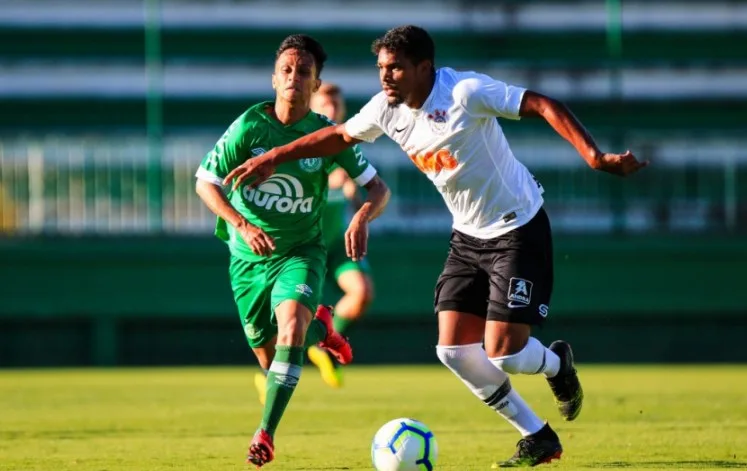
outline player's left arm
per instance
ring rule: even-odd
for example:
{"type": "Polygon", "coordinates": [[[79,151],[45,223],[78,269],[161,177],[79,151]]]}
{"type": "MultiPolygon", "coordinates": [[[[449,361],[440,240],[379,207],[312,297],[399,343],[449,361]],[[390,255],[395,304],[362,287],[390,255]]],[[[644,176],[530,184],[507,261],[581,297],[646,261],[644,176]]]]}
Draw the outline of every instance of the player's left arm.
{"type": "Polygon", "coordinates": [[[380,114],[383,95],[378,95],[373,98],[354,116],[344,124],[328,126],[299,138],[288,144],[271,149],[260,157],[248,160],[228,174],[224,180],[224,186],[233,180],[233,188],[237,188],[243,181],[250,177],[255,179],[248,183],[248,187],[255,187],[268,178],[274,171],[275,167],[281,163],[304,158],[333,156],[363,141],[372,142],[384,133],[378,120],[380,114]]]}
{"type": "Polygon", "coordinates": [[[601,151],[591,135],[583,125],[565,105],[559,101],[533,91],[526,90],[522,96],[518,113],[520,117],[531,116],[540,116],[561,136],[573,145],[576,150],[591,168],[622,176],[626,176],[635,172],[648,165],[648,161],[638,161],[630,150],[622,154],[606,153],[601,151]]]}
{"type": "Polygon", "coordinates": [[[361,260],[367,253],[368,223],[376,218],[382,213],[390,198],[391,192],[386,184],[377,173],[375,169],[366,159],[357,145],[350,149],[347,149],[335,157],[336,161],[358,185],[363,186],[367,191],[366,199],[354,215],[345,234],[346,250],[348,256],[355,260],[361,260]]]}
{"type": "Polygon", "coordinates": [[[364,258],[367,252],[368,230],[368,224],[382,213],[390,198],[391,193],[387,185],[377,173],[367,183],[363,185],[367,192],[366,199],[354,215],[345,234],[345,243],[347,256],[354,260],[360,260],[364,258]]]}

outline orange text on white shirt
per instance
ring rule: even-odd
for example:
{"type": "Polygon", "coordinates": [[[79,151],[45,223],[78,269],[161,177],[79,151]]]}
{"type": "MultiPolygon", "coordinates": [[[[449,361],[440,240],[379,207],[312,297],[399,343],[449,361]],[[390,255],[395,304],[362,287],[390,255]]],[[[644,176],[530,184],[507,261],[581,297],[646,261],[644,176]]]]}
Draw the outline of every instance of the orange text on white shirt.
{"type": "Polygon", "coordinates": [[[408,153],[408,156],[416,166],[420,170],[425,173],[433,172],[437,173],[443,170],[451,170],[456,168],[458,163],[454,156],[447,149],[442,149],[437,151],[418,154],[412,153],[408,153]]]}

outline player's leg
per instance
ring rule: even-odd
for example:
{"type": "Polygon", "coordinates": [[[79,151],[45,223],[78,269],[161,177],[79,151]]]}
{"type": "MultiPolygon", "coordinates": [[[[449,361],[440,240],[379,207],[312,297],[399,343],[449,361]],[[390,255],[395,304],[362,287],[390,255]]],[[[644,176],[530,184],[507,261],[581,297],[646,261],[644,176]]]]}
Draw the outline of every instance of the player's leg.
{"type": "Polygon", "coordinates": [[[267,397],[261,423],[250,445],[247,460],[259,467],[274,459],[274,436],[297,385],[300,378],[304,360],[304,351],[309,344],[330,342],[330,338],[334,337],[331,316],[326,309],[317,310],[321,287],[321,280],[324,273],[323,249],[312,247],[302,247],[297,250],[295,254],[277,263],[271,276],[274,280],[271,297],[274,317],[277,327],[277,341],[274,357],[270,365],[267,380],[267,397]],[[312,319],[313,309],[318,311],[312,319]]]}
{"type": "MultiPolygon", "coordinates": [[[[502,403],[498,399],[498,407],[504,408],[498,411],[511,422],[522,415],[533,418],[529,421],[519,422],[514,424],[521,433],[523,438],[517,443],[517,451],[510,459],[501,463],[496,463],[493,467],[518,467],[533,466],[560,458],[563,450],[558,436],[548,423],[539,418],[523,400],[516,401],[509,399],[508,403],[502,403]]],[[[502,360],[523,351],[530,336],[530,325],[491,320],[491,313],[487,321],[484,344],[490,361],[500,371],[507,375],[516,373],[515,369],[506,367],[502,360]]],[[[532,363],[535,369],[532,374],[543,371],[540,364],[532,363]]]]}
{"type": "Polygon", "coordinates": [[[260,347],[252,348],[253,351],[258,360],[262,372],[255,373],[254,380],[254,384],[258,394],[258,398],[261,405],[264,405],[266,401],[267,383],[266,379],[269,371],[270,365],[275,355],[275,348],[277,340],[277,336],[273,338],[260,347]]]}
{"type": "MultiPolygon", "coordinates": [[[[552,255],[549,226],[546,222],[546,216],[543,211],[525,225],[495,240],[489,256],[490,292],[485,338],[485,348],[492,363],[500,370],[507,374],[543,374],[547,377],[557,377],[562,366],[560,357],[531,336],[531,327],[542,323],[548,311],[552,286],[552,255]]],[[[559,458],[562,452],[560,440],[549,424],[543,423],[541,429],[525,430],[513,458],[496,466],[501,467],[532,466],[559,458]]]]}
{"type": "Polygon", "coordinates": [[[524,434],[530,434],[542,428],[544,424],[513,389],[507,375],[491,362],[482,346],[485,329],[489,288],[488,274],[481,266],[482,243],[455,231],[452,235],[449,253],[442,273],[437,283],[435,304],[439,319],[439,337],[437,352],[439,359],[481,400],[524,434]]]}
{"type": "MultiPolygon", "coordinates": [[[[373,284],[370,277],[367,262],[349,260],[344,252],[344,246],[342,242],[329,248],[327,263],[328,275],[327,282],[336,283],[343,294],[335,306],[334,326],[336,331],[342,334],[361,318],[373,298],[373,284]]],[[[314,347],[310,347],[308,353],[310,361],[318,367],[323,379],[330,387],[339,388],[343,385],[342,371],[338,362],[324,350],[314,347]]]]}
{"type": "Polygon", "coordinates": [[[263,262],[249,262],[232,256],[229,271],[234,298],[247,342],[257,358],[261,371],[255,374],[254,381],[260,403],[264,405],[266,394],[266,374],[274,357],[277,327],[271,320],[271,300],[272,280],[268,279],[268,264],[263,262]]]}
{"type": "Polygon", "coordinates": [[[563,341],[553,342],[548,349],[537,339],[531,336],[531,326],[542,324],[548,314],[553,284],[553,262],[551,232],[548,217],[544,210],[540,210],[530,222],[501,238],[492,259],[490,301],[486,334],[486,350],[497,367],[510,374],[543,374],[547,379],[555,396],[561,416],[566,420],[574,420],[580,412],[583,400],[583,393],[574,364],[572,351],[569,344],[563,341]]]}
{"type": "Polygon", "coordinates": [[[359,261],[347,260],[335,268],[335,278],[338,285],[344,294],[335,306],[335,329],[342,334],[362,317],[372,301],[374,293],[373,282],[369,275],[366,259],[359,261]]]}

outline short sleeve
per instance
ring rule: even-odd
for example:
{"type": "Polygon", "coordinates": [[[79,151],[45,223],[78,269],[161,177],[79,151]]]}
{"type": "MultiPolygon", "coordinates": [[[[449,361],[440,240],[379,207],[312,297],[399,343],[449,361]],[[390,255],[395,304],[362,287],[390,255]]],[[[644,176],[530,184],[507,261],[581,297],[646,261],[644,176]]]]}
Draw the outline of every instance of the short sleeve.
{"type": "Polygon", "coordinates": [[[470,115],[480,117],[501,117],[516,120],[520,119],[520,108],[523,96],[526,91],[525,88],[509,85],[482,74],[475,74],[460,81],[455,88],[455,96],[461,103],[470,115]]]}
{"type": "Polygon", "coordinates": [[[373,97],[358,113],[348,120],[344,125],[345,130],[348,135],[356,139],[368,142],[372,142],[385,133],[381,124],[382,112],[382,98],[380,94],[373,97]]]}
{"type": "Polygon", "coordinates": [[[247,151],[247,142],[244,128],[241,124],[241,118],[239,118],[228,128],[217,142],[212,150],[205,155],[196,173],[197,178],[208,181],[217,185],[222,185],[222,181],[227,175],[231,171],[245,161],[248,156],[247,151]]]}
{"type": "Polygon", "coordinates": [[[356,145],[336,155],[335,158],[335,163],[344,169],[349,176],[355,180],[358,185],[363,186],[369,182],[377,173],[376,169],[369,163],[358,146],[356,145]]]}

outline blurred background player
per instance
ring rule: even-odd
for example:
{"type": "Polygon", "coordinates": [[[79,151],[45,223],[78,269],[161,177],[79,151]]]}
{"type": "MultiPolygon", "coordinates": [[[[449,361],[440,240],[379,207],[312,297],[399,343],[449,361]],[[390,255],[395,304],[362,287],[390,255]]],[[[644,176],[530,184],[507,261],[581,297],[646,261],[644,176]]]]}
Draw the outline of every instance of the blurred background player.
{"type": "Polygon", "coordinates": [[[326,263],[326,252],[321,233],[321,220],[331,170],[338,165],[368,190],[367,200],[355,216],[347,232],[351,254],[360,258],[359,248],[364,248],[368,222],[380,213],[388,198],[388,190],[373,168],[356,148],[343,152],[330,159],[313,158],[280,166],[271,180],[253,189],[248,185],[233,188],[226,197],[223,187],[226,175],[245,161],[306,134],[330,125],[328,121],[310,110],[310,98],[320,85],[319,76],[326,60],[326,53],[317,41],[306,35],[291,35],[283,41],[277,51],[272,83],[276,93],[275,101],[256,104],[236,119],[203,160],[197,172],[196,191],[205,204],[218,216],[216,235],[227,243],[230,250],[230,277],[235,300],[247,340],[267,375],[265,404],[262,419],[249,447],[246,460],[260,467],[274,459],[274,434],[300,378],[306,346],[317,344],[333,353],[342,364],[352,361],[352,350],[346,339],[333,330],[331,311],[319,305],[326,263]]]}
{"type": "MultiPolygon", "coordinates": [[[[346,254],[344,241],[349,203],[357,210],[363,202],[355,183],[343,169],[338,167],[330,173],[327,205],[324,211],[322,227],[324,241],[327,247],[327,273],[325,285],[338,286],[344,295],[335,303],[333,320],[336,331],[344,335],[347,330],[362,317],[373,298],[373,282],[370,275],[370,267],[365,258],[361,260],[351,260],[346,254]]],[[[346,107],[342,91],[338,85],[325,81],[313,96],[311,102],[312,110],[325,116],[335,123],[343,123],[346,113],[346,107]]],[[[336,388],[342,386],[342,371],[332,355],[320,347],[312,346],[308,349],[308,357],[319,369],[325,382],[330,386],[336,388]]]]}

